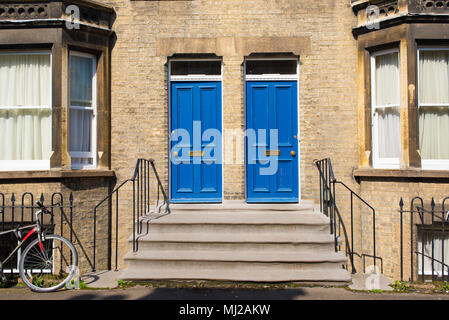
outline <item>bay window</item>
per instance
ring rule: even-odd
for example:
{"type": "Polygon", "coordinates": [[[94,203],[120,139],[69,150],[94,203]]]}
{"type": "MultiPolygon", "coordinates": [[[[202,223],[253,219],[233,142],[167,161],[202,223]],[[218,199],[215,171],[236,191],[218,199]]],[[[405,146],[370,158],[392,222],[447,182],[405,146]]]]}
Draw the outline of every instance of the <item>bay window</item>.
{"type": "Polygon", "coordinates": [[[69,131],[69,148],[71,157],[72,169],[76,169],[95,168],[97,160],[96,153],[96,83],[96,59],[93,55],[71,51],[70,56],[70,60],[69,64],[70,72],[70,112],[69,116],[70,120],[69,131]]]}
{"type": "Polygon", "coordinates": [[[0,53],[0,170],[14,171],[19,170],[48,170],[50,166],[50,159],[52,148],[52,87],[51,54],[44,52],[25,52],[21,53],[0,53]]]}
{"type": "Polygon", "coordinates": [[[400,118],[400,112],[399,108],[400,102],[399,73],[399,54],[398,50],[391,50],[374,53],[371,57],[372,101],[372,133],[373,155],[373,167],[378,168],[399,168],[399,162],[401,151],[400,118]]]}
{"type": "Polygon", "coordinates": [[[449,49],[440,49],[422,48],[418,50],[418,81],[419,137],[419,144],[423,169],[449,169],[449,49]]]}

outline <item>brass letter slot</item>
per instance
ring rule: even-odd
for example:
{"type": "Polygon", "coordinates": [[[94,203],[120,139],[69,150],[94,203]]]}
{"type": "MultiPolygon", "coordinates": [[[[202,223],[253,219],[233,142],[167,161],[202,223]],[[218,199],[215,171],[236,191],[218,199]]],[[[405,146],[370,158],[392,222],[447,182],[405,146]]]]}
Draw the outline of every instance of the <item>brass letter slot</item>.
{"type": "Polygon", "coordinates": [[[192,157],[203,157],[204,155],[204,151],[189,151],[189,156],[192,157]]]}
{"type": "Polygon", "coordinates": [[[265,152],[265,156],[280,156],[280,150],[266,150],[265,152]]]}

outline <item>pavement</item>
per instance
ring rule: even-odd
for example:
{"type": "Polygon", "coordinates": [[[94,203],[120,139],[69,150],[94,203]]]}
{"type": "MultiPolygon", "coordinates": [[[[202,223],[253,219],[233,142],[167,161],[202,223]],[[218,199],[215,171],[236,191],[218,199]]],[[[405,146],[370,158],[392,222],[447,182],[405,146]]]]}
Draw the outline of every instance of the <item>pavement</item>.
{"type": "Polygon", "coordinates": [[[323,300],[449,300],[449,294],[428,294],[406,293],[380,293],[358,292],[351,291],[344,288],[335,288],[313,287],[278,289],[220,289],[216,288],[212,289],[204,288],[199,289],[183,288],[154,288],[143,286],[136,286],[129,288],[121,288],[105,290],[91,290],[87,289],[75,290],[63,290],[58,292],[48,293],[36,293],[32,292],[27,288],[18,288],[0,289],[0,300],[64,300],[68,301],[83,300],[165,300],[173,301],[179,300],[217,300],[252,301],[263,300],[269,300],[273,301],[278,300],[323,300]]]}
{"type": "Polygon", "coordinates": [[[351,290],[343,287],[309,286],[294,286],[258,285],[234,286],[228,284],[208,286],[197,282],[185,283],[156,282],[137,285],[124,282],[118,287],[118,281],[120,277],[120,272],[112,271],[100,271],[84,274],[81,278],[88,288],[73,290],[62,290],[50,293],[35,293],[25,287],[0,288],[0,300],[136,300],[247,300],[367,300],[449,300],[449,293],[436,293],[410,292],[404,293],[380,290],[370,291],[351,290]]]}

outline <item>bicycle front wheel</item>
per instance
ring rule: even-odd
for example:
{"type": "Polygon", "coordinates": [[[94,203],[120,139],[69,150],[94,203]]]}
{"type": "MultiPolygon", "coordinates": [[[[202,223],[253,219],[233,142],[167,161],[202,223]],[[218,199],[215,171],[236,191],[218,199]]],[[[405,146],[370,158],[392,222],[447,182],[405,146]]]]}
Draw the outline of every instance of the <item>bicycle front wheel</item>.
{"type": "Polygon", "coordinates": [[[61,288],[69,282],[73,277],[76,271],[78,259],[77,253],[73,244],[65,238],[57,235],[46,235],[45,240],[40,243],[38,239],[33,240],[26,248],[23,253],[19,262],[19,272],[23,282],[32,290],[38,292],[49,292],[57,290],[61,288]]]}

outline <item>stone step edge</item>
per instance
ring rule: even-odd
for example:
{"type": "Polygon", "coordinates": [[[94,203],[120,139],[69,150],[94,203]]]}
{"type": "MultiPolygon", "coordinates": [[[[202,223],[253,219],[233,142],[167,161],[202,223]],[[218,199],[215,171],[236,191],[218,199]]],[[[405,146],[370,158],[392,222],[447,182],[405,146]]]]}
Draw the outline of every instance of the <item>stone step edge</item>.
{"type": "MultiPolygon", "coordinates": [[[[233,243],[237,244],[242,243],[264,243],[268,244],[293,243],[293,244],[300,243],[321,244],[334,243],[334,238],[332,234],[315,233],[291,234],[287,233],[279,234],[265,234],[263,238],[260,234],[246,234],[231,233],[227,234],[219,233],[201,233],[197,234],[185,233],[150,233],[148,235],[142,236],[137,235],[135,240],[147,242],[177,242],[200,243],[233,243]]],[[[131,242],[134,240],[132,235],[127,239],[131,242]]]]}
{"type": "Polygon", "coordinates": [[[301,210],[319,209],[319,204],[317,204],[312,200],[303,200],[299,203],[248,203],[243,200],[225,200],[220,203],[170,203],[170,207],[174,210],[199,210],[220,209],[243,210],[272,210],[287,211],[296,210],[303,211],[301,210]]]}
{"type": "Polygon", "coordinates": [[[262,250],[249,252],[241,251],[236,252],[228,251],[197,252],[175,251],[157,251],[155,252],[144,250],[136,252],[129,252],[124,256],[124,260],[155,261],[171,261],[210,262],[234,262],[257,263],[343,263],[347,263],[347,258],[342,252],[316,253],[312,254],[308,253],[298,254],[284,254],[272,252],[268,253],[262,250]]]}
{"type": "Polygon", "coordinates": [[[226,217],[226,213],[216,214],[218,213],[206,214],[184,215],[181,213],[173,213],[160,217],[156,217],[153,215],[145,215],[138,218],[144,222],[148,221],[152,224],[182,224],[186,225],[190,224],[217,225],[221,225],[225,224],[232,225],[300,225],[308,226],[319,225],[330,225],[330,220],[326,216],[314,214],[305,216],[300,214],[296,215],[286,216],[284,215],[274,216],[250,214],[233,217],[229,213],[226,217]]]}
{"type": "Polygon", "coordinates": [[[199,280],[232,281],[265,282],[287,282],[300,281],[321,282],[325,281],[334,282],[350,283],[352,279],[349,273],[345,269],[327,270],[307,270],[291,272],[285,272],[281,274],[268,274],[265,272],[258,272],[254,270],[251,272],[245,272],[230,270],[224,270],[221,274],[214,271],[204,270],[200,270],[196,272],[186,272],[181,275],[178,271],[160,270],[153,270],[133,268],[124,269],[119,277],[123,280],[199,280]]]}

